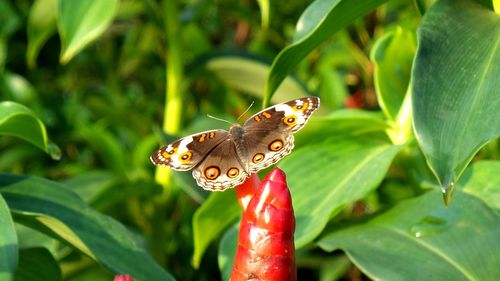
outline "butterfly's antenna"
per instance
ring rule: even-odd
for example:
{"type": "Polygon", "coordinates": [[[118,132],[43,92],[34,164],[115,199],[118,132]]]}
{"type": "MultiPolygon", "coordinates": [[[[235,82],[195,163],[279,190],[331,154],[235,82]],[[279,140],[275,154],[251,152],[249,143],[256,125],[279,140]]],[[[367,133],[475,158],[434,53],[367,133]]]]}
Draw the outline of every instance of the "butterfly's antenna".
{"type": "Polygon", "coordinates": [[[237,118],[237,121],[250,110],[250,108],[254,105],[254,101],[252,101],[252,102],[248,108],[237,118]]]}
{"type": "Polygon", "coordinates": [[[219,118],[213,116],[209,114],[207,114],[208,117],[216,120],[221,121],[228,123],[232,125],[232,123],[226,120],[219,118]]]}

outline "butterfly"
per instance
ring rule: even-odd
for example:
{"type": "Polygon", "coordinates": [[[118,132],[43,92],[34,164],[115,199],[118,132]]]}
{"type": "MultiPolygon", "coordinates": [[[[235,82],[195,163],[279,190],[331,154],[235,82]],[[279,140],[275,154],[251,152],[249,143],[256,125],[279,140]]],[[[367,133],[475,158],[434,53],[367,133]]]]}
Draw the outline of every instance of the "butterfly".
{"type": "Polygon", "coordinates": [[[233,124],[228,131],[220,129],[206,131],[184,137],[153,152],[150,158],[153,164],[165,166],[178,171],[185,171],[193,169],[192,174],[199,186],[206,190],[215,191],[223,191],[241,184],[252,174],[274,164],[290,153],[294,146],[294,133],[303,128],[310,117],[320,104],[320,98],[312,96],[313,97],[305,97],[274,105],[257,113],[247,120],[243,125],[233,124]]]}

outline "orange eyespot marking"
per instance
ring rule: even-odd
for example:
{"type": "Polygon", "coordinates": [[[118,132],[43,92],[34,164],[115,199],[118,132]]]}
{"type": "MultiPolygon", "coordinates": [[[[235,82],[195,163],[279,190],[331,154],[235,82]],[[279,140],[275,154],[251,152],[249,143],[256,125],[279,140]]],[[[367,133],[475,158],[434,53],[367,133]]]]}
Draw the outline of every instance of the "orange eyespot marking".
{"type": "Polygon", "coordinates": [[[200,142],[200,143],[205,141],[206,137],[206,134],[204,133],[199,137],[198,142],[200,142]]]}
{"type": "Polygon", "coordinates": [[[171,150],[165,151],[163,152],[162,155],[164,158],[171,158],[169,157],[177,151],[177,148],[175,147],[173,148],[169,149],[171,150]]]}
{"type": "Polygon", "coordinates": [[[284,144],[283,141],[279,140],[275,140],[270,143],[268,148],[270,149],[268,150],[274,151],[278,151],[282,149],[284,144]]]}
{"type": "Polygon", "coordinates": [[[262,112],[262,115],[266,118],[268,119],[271,118],[271,114],[267,112],[262,112]]]}
{"type": "Polygon", "coordinates": [[[210,180],[214,180],[215,179],[220,175],[220,169],[216,166],[211,166],[207,168],[206,168],[204,172],[206,178],[210,180]]]}
{"type": "Polygon", "coordinates": [[[214,132],[210,132],[209,134],[209,138],[212,139],[215,137],[215,133],[214,132]]]}
{"type": "Polygon", "coordinates": [[[262,119],[258,116],[255,116],[254,119],[255,121],[260,122],[261,120],[262,119]]]}
{"type": "Polygon", "coordinates": [[[226,173],[229,178],[234,178],[238,176],[239,174],[239,169],[234,167],[230,168],[227,172],[228,173],[226,173]]]}
{"type": "Polygon", "coordinates": [[[294,126],[296,124],[297,120],[296,116],[292,115],[290,115],[283,118],[283,123],[288,126],[294,126]]]}
{"type": "Polygon", "coordinates": [[[265,155],[261,153],[258,153],[254,155],[252,159],[252,162],[256,164],[262,161],[263,159],[264,161],[265,155]]]}
{"type": "Polygon", "coordinates": [[[308,102],[304,102],[303,104],[299,105],[295,105],[292,107],[294,110],[298,110],[303,111],[308,108],[308,102]]]}
{"type": "Polygon", "coordinates": [[[179,158],[181,161],[186,162],[190,160],[192,156],[192,153],[188,151],[184,153],[179,156],[179,158]]]}

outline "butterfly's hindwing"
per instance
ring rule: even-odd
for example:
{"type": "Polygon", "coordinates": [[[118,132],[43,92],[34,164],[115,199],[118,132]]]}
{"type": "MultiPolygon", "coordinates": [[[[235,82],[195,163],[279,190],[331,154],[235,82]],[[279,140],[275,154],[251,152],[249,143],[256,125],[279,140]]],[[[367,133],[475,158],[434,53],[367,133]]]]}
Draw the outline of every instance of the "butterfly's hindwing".
{"type": "Polygon", "coordinates": [[[207,190],[214,191],[221,191],[238,185],[244,182],[244,181],[249,175],[245,170],[237,155],[235,144],[232,140],[228,139],[221,143],[209,153],[206,157],[193,171],[193,176],[196,180],[198,185],[207,190]]]}
{"type": "Polygon", "coordinates": [[[150,158],[153,164],[166,166],[178,171],[183,171],[190,170],[203,160],[212,149],[228,137],[228,132],[224,130],[210,130],[182,138],[174,142],[159,149],[152,154],[150,158]]]}

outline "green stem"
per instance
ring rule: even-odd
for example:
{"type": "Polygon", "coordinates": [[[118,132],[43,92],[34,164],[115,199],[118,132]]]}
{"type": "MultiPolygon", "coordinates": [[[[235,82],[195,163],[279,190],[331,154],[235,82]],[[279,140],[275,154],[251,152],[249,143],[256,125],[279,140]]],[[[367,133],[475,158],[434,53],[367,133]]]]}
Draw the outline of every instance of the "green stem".
{"type": "Polygon", "coordinates": [[[413,119],[412,110],[411,87],[409,86],[401,107],[396,118],[395,122],[391,128],[386,131],[391,140],[395,145],[403,144],[407,142],[411,139],[413,135],[412,126],[413,119]]]}
{"type": "MultiPolygon", "coordinates": [[[[182,112],[182,97],[183,89],[182,85],[183,77],[183,67],[180,42],[180,38],[177,1],[173,0],[164,0],[163,5],[165,20],[165,28],[167,40],[167,45],[166,56],[167,60],[166,79],[166,99],[164,113],[163,129],[167,134],[174,135],[178,134],[180,129],[182,112]]],[[[156,171],[156,181],[166,188],[172,188],[170,170],[163,167],[158,167],[156,171]]]]}
{"type": "MultiPolygon", "coordinates": [[[[182,109],[183,81],[183,65],[180,42],[180,27],[178,19],[178,3],[174,0],[164,0],[162,5],[164,18],[167,44],[166,55],[166,99],[164,113],[163,129],[167,134],[174,135],[178,134],[181,126],[182,109]]],[[[165,227],[166,213],[168,204],[173,201],[172,197],[176,192],[175,187],[172,183],[171,172],[168,168],[162,167],[158,167],[156,171],[156,181],[163,186],[163,193],[155,199],[154,206],[154,212],[152,218],[152,235],[152,254],[162,266],[166,263],[165,248],[167,241],[167,237],[165,227]]]]}

